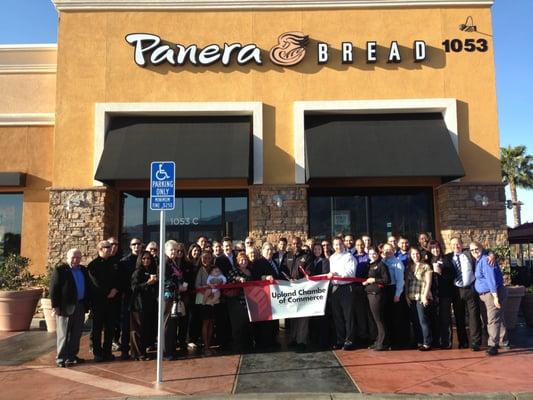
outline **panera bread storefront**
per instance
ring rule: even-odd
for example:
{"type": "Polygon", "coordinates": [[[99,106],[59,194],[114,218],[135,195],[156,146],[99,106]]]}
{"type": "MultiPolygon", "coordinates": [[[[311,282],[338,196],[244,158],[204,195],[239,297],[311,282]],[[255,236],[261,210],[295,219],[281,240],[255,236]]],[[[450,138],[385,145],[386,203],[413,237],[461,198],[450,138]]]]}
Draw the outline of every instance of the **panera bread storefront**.
{"type": "Polygon", "coordinates": [[[506,241],[504,193],[501,183],[491,13],[491,1],[267,1],[155,1],[53,0],[60,14],[57,56],[57,82],[54,131],[50,149],[53,168],[49,185],[41,189],[48,192],[48,230],[40,229],[48,239],[48,262],[58,261],[70,246],[80,246],[87,258],[92,257],[97,240],[118,234],[123,244],[134,234],[146,241],[158,238],[158,215],[149,209],[149,164],[156,159],[176,161],[176,210],[167,213],[167,236],[189,243],[202,233],[215,240],[227,234],[238,240],[251,233],[259,242],[293,234],[324,238],[338,232],[369,233],[378,241],[390,234],[403,234],[413,239],[418,231],[427,231],[446,242],[455,233],[494,244],[506,241]]]}

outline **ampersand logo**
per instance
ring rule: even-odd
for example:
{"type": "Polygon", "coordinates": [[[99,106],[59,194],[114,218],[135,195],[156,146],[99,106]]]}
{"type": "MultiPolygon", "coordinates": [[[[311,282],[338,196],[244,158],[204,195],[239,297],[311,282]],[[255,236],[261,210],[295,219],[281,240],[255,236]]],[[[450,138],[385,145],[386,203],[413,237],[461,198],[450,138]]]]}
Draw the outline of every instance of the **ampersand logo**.
{"type": "Polygon", "coordinates": [[[278,40],[278,44],[271,48],[269,55],[271,61],[275,64],[282,66],[293,66],[302,61],[305,56],[306,51],[305,47],[309,40],[309,36],[299,32],[286,32],[279,36],[278,40]]]}

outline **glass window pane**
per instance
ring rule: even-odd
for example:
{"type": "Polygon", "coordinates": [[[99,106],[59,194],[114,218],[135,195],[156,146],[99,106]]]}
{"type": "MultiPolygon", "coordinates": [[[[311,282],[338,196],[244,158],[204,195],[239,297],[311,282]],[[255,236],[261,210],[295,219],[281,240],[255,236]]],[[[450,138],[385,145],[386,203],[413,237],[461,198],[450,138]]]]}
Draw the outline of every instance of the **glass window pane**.
{"type": "MultiPolygon", "coordinates": [[[[248,200],[246,196],[224,197],[196,197],[177,197],[175,203],[175,210],[166,210],[166,239],[172,239],[183,242],[187,245],[195,241],[199,235],[204,235],[211,239],[220,240],[224,234],[226,221],[230,224],[235,237],[244,238],[248,233],[248,200]],[[225,212],[222,216],[222,206],[224,200],[225,212]]],[[[149,192],[136,193],[124,193],[123,225],[121,238],[122,244],[127,250],[128,240],[132,235],[139,236],[146,243],[152,240],[159,241],[159,232],[160,212],[149,210],[149,192]],[[143,215],[143,198],[146,202],[146,215],[143,215]]]]}
{"type": "Polygon", "coordinates": [[[5,256],[11,253],[20,254],[21,231],[22,217],[22,211],[23,195],[14,193],[4,194],[0,194],[0,260],[5,256]]]}
{"type": "Polygon", "coordinates": [[[332,206],[333,198],[330,196],[310,196],[309,201],[309,215],[310,233],[311,237],[321,240],[332,236],[332,206]]]}
{"type": "Polygon", "coordinates": [[[143,211],[144,195],[136,195],[129,193],[123,193],[123,221],[122,232],[120,241],[121,249],[128,249],[129,241],[132,237],[136,237],[143,238],[143,211]]]}
{"type": "Polygon", "coordinates": [[[311,196],[309,201],[310,231],[312,237],[319,239],[330,238],[341,233],[352,233],[359,236],[368,231],[366,216],[366,196],[311,196]]]}
{"type": "Polygon", "coordinates": [[[349,191],[344,190],[342,195],[326,195],[319,193],[309,195],[309,213],[310,235],[318,239],[334,236],[340,233],[352,233],[357,237],[369,232],[375,243],[384,242],[389,234],[399,234],[407,236],[411,243],[416,243],[416,233],[423,231],[433,235],[433,218],[432,191],[427,189],[399,189],[391,188],[388,194],[372,194],[378,191],[370,189],[366,191],[355,188],[351,191],[357,195],[350,195],[349,191]]]}
{"type": "MultiPolygon", "coordinates": [[[[248,201],[246,197],[229,197],[225,199],[225,222],[228,229],[227,233],[234,239],[243,240],[248,234],[248,201]]],[[[223,227],[224,230],[227,227],[223,227]]]]}
{"type": "Polygon", "coordinates": [[[216,198],[202,197],[200,198],[183,198],[183,204],[184,212],[183,216],[199,223],[208,225],[221,224],[222,220],[222,198],[216,198]]]}
{"type": "Polygon", "coordinates": [[[432,215],[431,200],[428,192],[421,192],[412,194],[382,195],[371,196],[372,222],[373,239],[377,243],[385,241],[390,234],[406,236],[411,243],[417,244],[417,233],[424,231],[432,234],[432,215]]]}
{"type": "Polygon", "coordinates": [[[333,204],[332,225],[333,223],[332,236],[341,233],[352,233],[357,237],[368,231],[366,220],[366,196],[336,196],[333,200],[333,204]]]}

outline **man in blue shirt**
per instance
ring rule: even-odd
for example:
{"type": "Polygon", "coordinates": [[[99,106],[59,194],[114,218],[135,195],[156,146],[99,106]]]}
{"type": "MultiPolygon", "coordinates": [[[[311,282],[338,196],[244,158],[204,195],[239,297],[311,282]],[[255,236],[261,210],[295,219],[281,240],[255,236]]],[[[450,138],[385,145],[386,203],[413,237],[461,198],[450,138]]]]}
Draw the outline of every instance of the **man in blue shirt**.
{"type": "Polygon", "coordinates": [[[382,250],[383,261],[388,268],[391,280],[389,285],[385,288],[386,297],[385,304],[385,321],[388,327],[388,331],[390,332],[391,346],[398,349],[409,346],[410,336],[409,331],[407,306],[404,294],[404,274],[405,268],[403,264],[394,254],[395,248],[389,243],[385,243],[382,250]]]}
{"type": "Polygon", "coordinates": [[[400,236],[399,240],[398,241],[399,250],[397,251],[396,256],[403,264],[406,269],[408,267],[409,259],[409,242],[407,238],[400,236]]]}
{"type": "Polygon", "coordinates": [[[57,333],[57,350],[56,365],[59,367],[65,367],[69,365],[82,363],[84,360],[78,357],[81,335],[86,312],[88,308],[88,277],[86,268],[80,264],[81,258],[81,253],[79,249],[74,248],[67,251],[67,263],[57,266],[52,273],[50,285],[50,294],[53,312],[56,317],[57,333]]]}
{"type": "Polygon", "coordinates": [[[500,342],[505,343],[507,334],[503,319],[503,309],[502,305],[505,297],[505,289],[503,283],[503,276],[499,266],[496,264],[490,266],[487,256],[482,254],[483,248],[479,242],[472,242],[469,246],[470,251],[475,260],[476,265],[475,270],[475,288],[479,295],[481,300],[487,311],[487,329],[489,334],[487,355],[493,356],[498,354],[498,347],[500,342]]]}

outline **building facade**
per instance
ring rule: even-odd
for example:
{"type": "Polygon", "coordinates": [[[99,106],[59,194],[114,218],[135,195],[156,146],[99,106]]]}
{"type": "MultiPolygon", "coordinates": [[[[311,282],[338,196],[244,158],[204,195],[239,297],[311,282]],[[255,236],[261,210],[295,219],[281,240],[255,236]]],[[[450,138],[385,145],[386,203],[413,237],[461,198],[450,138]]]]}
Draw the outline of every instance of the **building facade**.
{"type": "MultiPolygon", "coordinates": [[[[191,243],[200,233],[216,240],[227,234],[239,240],[249,234],[261,241],[294,235],[322,238],[341,232],[368,233],[378,242],[395,233],[414,239],[417,232],[426,231],[447,243],[454,233],[492,245],[506,243],[505,200],[501,178],[491,11],[492,1],[311,1],[153,1],[53,0],[60,15],[56,61],[46,72],[3,71],[0,78],[8,98],[1,101],[1,175],[4,182],[0,196],[20,205],[12,220],[20,219],[21,253],[33,259],[35,270],[58,261],[72,245],[80,247],[87,258],[92,258],[96,241],[115,234],[125,243],[134,235],[146,241],[158,239],[158,213],[149,209],[150,161],[176,161],[176,210],[167,213],[167,237],[191,243]],[[41,115],[32,125],[30,115],[41,115]]],[[[39,60],[40,69],[49,61],[39,60]]]]}

